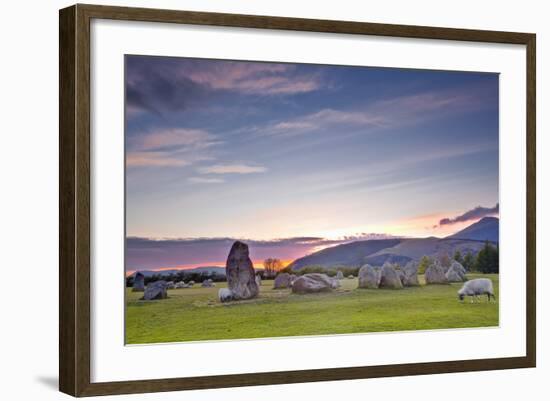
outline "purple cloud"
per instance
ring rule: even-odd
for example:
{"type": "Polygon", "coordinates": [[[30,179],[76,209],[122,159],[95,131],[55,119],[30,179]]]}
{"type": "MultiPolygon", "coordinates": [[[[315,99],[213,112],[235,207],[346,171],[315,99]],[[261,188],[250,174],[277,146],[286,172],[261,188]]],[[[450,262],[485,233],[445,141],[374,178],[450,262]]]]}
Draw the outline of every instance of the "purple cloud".
{"type": "Polygon", "coordinates": [[[478,206],[460,215],[453,218],[445,218],[440,220],[439,226],[448,225],[480,219],[487,216],[491,216],[495,215],[499,213],[499,204],[497,203],[494,207],[490,208],[478,206]]]}

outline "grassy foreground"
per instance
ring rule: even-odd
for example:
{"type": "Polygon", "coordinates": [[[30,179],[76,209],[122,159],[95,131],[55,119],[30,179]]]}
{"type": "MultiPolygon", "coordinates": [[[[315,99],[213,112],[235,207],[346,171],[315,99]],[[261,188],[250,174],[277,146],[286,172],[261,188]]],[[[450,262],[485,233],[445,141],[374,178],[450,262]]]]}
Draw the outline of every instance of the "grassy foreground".
{"type": "MultiPolygon", "coordinates": [[[[396,290],[373,290],[357,289],[357,279],[343,279],[341,288],[330,293],[301,295],[292,294],[289,290],[272,290],[273,280],[263,280],[259,299],[222,304],[217,301],[217,293],[226,283],[218,283],[216,288],[196,288],[168,290],[169,299],[154,301],[138,301],[143,293],[133,293],[128,288],[126,295],[126,344],[135,344],[205,340],[213,340],[373,332],[499,326],[498,303],[487,303],[486,297],[479,303],[470,304],[469,299],[463,303],[458,302],[456,293],[462,284],[420,286],[396,290]]],[[[498,275],[482,275],[492,279],[497,300],[499,296],[498,275]]],[[[471,274],[468,279],[483,276],[471,274]]]]}

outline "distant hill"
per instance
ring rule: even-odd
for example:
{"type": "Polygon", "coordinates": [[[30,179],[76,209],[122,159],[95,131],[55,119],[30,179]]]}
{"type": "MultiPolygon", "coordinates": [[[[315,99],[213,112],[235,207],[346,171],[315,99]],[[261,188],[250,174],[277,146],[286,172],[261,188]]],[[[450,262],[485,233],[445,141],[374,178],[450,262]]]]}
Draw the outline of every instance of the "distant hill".
{"type": "Polygon", "coordinates": [[[495,217],[484,217],[484,218],[462,230],[450,236],[446,237],[448,239],[464,239],[473,240],[484,241],[488,240],[494,242],[499,242],[499,219],[495,217]]]}
{"type": "Polygon", "coordinates": [[[365,263],[369,263],[373,265],[381,265],[386,262],[404,264],[412,260],[418,261],[423,256],[436,256],[442,254],[447,254],[451,256],[458,250],[463,254],[470,253],[475,254],[480,251],[485,244],[481,241],[446,238],[442,239],[434,237],[427,237],[429,238],[408,239],[393,247],[382,250],[365,258],[365,263]]]}
{"type": "Polygon", "coordinates": [[[292,269],[297,270],[303,267],[315,265],[327,267],[334,266],[353,266],[360,265],[366,256],[374,253],[382,249],[393,247],[403,240],[399,239],[383,239],[381,240],[371,240],[357,241],[328,248],[301,258],[297,259],[288,266],[292,269]]]}
{"type": "Polygon", "coordinates": [[[289,265],[295,271],[307,266],[318,266],[327,267],[345,266],[356,267],[366,263],[374,265],[381,265],[386,262],[404,264],[412,260],[418,261],[423,256],[435,256],[443,254],[453,255],[457,250],[464,254],[468,253],[477,254],[483,247],[486,240],[498,243],[498,236],[499,218],[486,217],[453,235],[443,238],[432,237],[357,241],[336,246],[319,251],[298,259],[289,265]]]}

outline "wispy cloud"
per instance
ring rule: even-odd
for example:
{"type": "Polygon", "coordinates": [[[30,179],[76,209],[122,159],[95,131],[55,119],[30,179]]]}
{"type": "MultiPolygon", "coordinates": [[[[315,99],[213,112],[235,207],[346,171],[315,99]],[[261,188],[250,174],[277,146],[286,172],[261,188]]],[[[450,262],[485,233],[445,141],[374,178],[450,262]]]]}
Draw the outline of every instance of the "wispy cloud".
{"type": "Polygon", "coordinates": [[[207,131],[203,130],[178,128],[154,131],[134,138],[129,144],[129,150],[126,156],[126,164],[130,167],[178,167],[187,166],[196,162],[211,159],[204,151],[212,147],[222,143],[207,131]]]}
{"type": "Polygon", "coordinates": [[[260,166],[255,166],[244,164],[217,164],[212,166],[202,167],[198,169],[199,173],[204,174],[243,174],[262,173],[267,171],[267,168],[260,166]]]}
{"type": "Polygon", "coordinates": [[[126,159],[126,165],[129,167],[180,167],[189,165],[192,161],[181,158],[173,157],[167,152],[132,152],[127,154],[126,159]]]}
{"type": "Polygon", "coordinates": [[[258,130],[261,134],[274,135],[294,135],[311,132],[322,128],[324,129],[333,127],[338,125],[371,127],[376,126],[381,126],[385,124],[384,118],[365,111],[346,111],[331,109],[322,109],[322,110],[286,121],[276,122],[258,130]]]}
{"type": "Polygon", "coordinates": [[[289,136],[310,133],[323,129],[333,129],[337,127],[359,127],[364,129],[375,128],[392,128],[412,125],[453,113],[460,113],[480,108],[484,105],[474,95],[469,92],[460,93],[443,91],[432,91],[386,99],[365,105],[362,109],[342,110],[330,108],[325,108],[318,111],[290,119],[271,122],[263,126],[250,127],[250,131],[262,135],[282,135],[289,136]]]}
{"type": "Polygon", "coordinates": [[[141,149],[146,150],[171,149],[184,147],[188,148],[201,149],[215,145],[220,143],[208,132],[204,130],[195,129],[175,128],[155,131],[140,138],[141,145],[138,145],[141,149]]]}
{"type": "Polygon", "coordinates": [[[321,83],[318,74],[304,74],[296,73],[296,67],[288,64],[241,62],[230,61],[215,63],[206,63],[199,61],[191,63],[182,64],[179,72],[180,76],[188,78],[194,82],[215,90],[230,90],[248,94],[274,95],[295,94],[310,92],[321,88],[321,83]]]}
{"type": "Polygon", "coordinates": [[[197,177],[190,177],[188,180],[193,183],[202,184],[218,184],[223,183],[226,181],[224,179],[218,178],[197,177]]]}
{"type": "Polygon", "coordinates": [[[487,216],[493,216],[498,215],[499,211],[499,202],[493,207],[486,207],[478,206],[462,214],[455,217],[449,218],[449,217],[441,219],[439,222],[439,226],[450,225],[470,221],[480,219],[487,216]]]}

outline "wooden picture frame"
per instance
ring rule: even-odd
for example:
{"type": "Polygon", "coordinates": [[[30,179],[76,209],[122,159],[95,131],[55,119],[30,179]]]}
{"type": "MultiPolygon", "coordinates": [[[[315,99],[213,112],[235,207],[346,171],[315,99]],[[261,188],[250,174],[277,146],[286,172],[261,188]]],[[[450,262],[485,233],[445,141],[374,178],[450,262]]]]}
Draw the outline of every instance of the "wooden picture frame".
{"type": "Polygon", "coordinates": [[[59,18],[60,36],[60,87],[59,120],[60,124],[59,207],[60,240],[59,347],[59,387],[62,392],[75,396],[84,396],[229,387],[397,376],[534,367],[536,363],[536,274],[535,269],[536,239],[535,106],[535,58],[536,34],[352,22],[195,12],[87,5],[75,5],[61,10],[59,18]],[[526,45],[527,105],[526,131],[527,135],[527,227],[526,328],[526,356],[520,357],[451,361],[358,367],[337,368],[212,376],[92,383],[90,379],[91,345],[90,322],[90,116],[90,20],[97,19],[175,23],[214,26],[268,29],[447,40],[526,45]]]}

